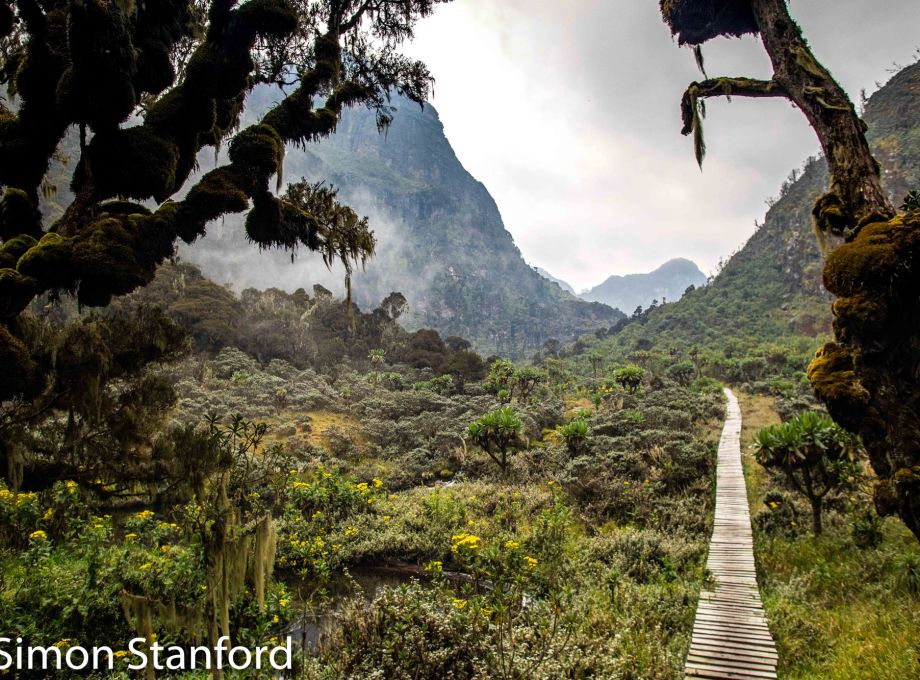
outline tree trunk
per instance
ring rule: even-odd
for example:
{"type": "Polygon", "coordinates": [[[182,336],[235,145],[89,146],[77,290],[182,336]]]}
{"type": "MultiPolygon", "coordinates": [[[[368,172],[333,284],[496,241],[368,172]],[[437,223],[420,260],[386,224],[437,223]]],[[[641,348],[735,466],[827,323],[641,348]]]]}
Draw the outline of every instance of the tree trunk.
{"type": "Polygon", "coordinates": [[[827,161],[831,180],[829,192],[819,200],[815,208],[816,226],[826,233],[843,234],[874,216],[890,217],[895,212],[881,184],[880,167],[872,154],[865,137],[865,123],[860,119],[847,95],[831,75],[814,57],[798,26],[789,15],[786,0],[752,0],[751,6],[760,30],[761,39],[774,67],[773,80],[784,88],[788,96],[802,111],[819,138],[827,161]]]}
{"type": "Polygon", "coordinates": [[[812,528],[814,536],[819,536],[822,532],[822,497],[814,497],[810,499],[812,514],[812,528]]]}

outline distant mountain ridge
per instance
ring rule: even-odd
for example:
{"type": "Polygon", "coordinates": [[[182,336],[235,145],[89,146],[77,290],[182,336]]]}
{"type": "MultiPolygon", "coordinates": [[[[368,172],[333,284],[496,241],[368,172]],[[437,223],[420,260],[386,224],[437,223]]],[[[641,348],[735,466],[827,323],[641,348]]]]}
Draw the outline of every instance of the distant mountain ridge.
{"type": "MultiPolygon", "coordinates": [[[[457,335],[471,340],[479,351],[517,358],[529,356],[551,337],[565,342],[583,333],[614,325],[624,315],[601,303],[583,301],[543,277],[524,261],[485,186],[466,171],[450,146],[435,108],[428,103],[425,107],[394,97],[395,119],[384,135],[379,133],[373,113],[364,109],[346,110],[335,134],[321,142],[287,150],[284,165],[284,180],[324,180],[338,188],[340,198],[362,215],[367,215],[378,239],[377,254],[353,277],[354,299],[365,310],[373,309],[391,291],[403,292],[410,308],[399,321],[410,328],[432,327],[445,336],[457,335]]],[[[205,238],[182,251],[182,256],[198,264],[208,277],[232,283],[236,289],[278,287],[289,291],[319,283],[341,295],[345,273],[340,269],[326,270],[319,257],[305,252],[292,263],[288,252],[266,252],[259,255],[246,239],[241,216],[228,216],[224,222],[211,227],[205,238]]],[[[252,116],[268,107],[277,96],[266,87],[252,93],[247,113],[252,116]]],[[[213,161],[201,157],[203,171],[213,161]]]]}
{"type": "Polygon", "coordinates": [[[611,276],[602,283],[584,292],[580,296],[583,300],[600,302],[619,309],[630,314],[638,307],[647,307],[656,300],[660,303],[666,300],[677,301],[691,285],[697,287],[706,284],[707,278],[694,262],[684,258],[675,258],[666,262],[652,272],[611,276]]]}
{"type": "Polygon", "coordinates": [[[541,267],[535,266],[534,269],[542,276],[548,280],[556,284],[565,291],[573,295],[577,295],[575,289],[567,282],[554,276],[541,267]]]}
{"type": "MultiPolygon", "coordinates": [[[[695,290],[676,303],[658,308],[641,324],[629,324],[616,338],[624,348],[653,342],[664,348],[683,344],[734,343],[741,347],[752,342],[773,342],[782,337],[812,337],[831,331],[830,296],[822,286],[823,262],[812,227],[812,208],[817,197],[826,191],[829,179],[825,160],[810,159],[802,171],[793,172],[783,186],[778,199],[771,206],[762,225],[705,288],[695,290]]],[[[920,61],[900,71],[868,99],[863,117],[868,126],[867,138],[883,172],[883,184],[897,207],[910,190],[920,188],[920,99],[920,61]]]]}

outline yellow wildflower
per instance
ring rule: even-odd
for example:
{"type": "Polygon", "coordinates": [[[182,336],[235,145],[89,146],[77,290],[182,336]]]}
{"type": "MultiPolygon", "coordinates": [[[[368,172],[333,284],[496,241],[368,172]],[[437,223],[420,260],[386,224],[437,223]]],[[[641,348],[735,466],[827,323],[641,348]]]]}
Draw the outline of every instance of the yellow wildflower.
{"type": "Polygon", "coordinates": [[[467,605],[468,604],[467,600],[462,599],[458,599],[454,598],[453,602],[457,609],[464,609],[467,605]]]}
{"type": "Polygon", "coordinates": [[[372,480],[372,482],[375,488],[380,488],[383,484],[382,480],[376,478],[372,480]]]}
{"type": "Polygon", "coordinates": [[[509,540],[505,542],[504,547],[507,549],[511,550],[516,549],[520,547],[519,543],[513,540],[509,540]]]}
{"type": "Polygon", "coordinates": [[[147,562],[139,566],[138,569],[140,571],[144,571],[149,570],[153,566],[151,562],[147,562]]]}
{"type": "Polygon", "coordinates": [[[363,482],[356,485],[356,489],[363,493],[367,492],[369,488],[368,484],[364,482],[363,482]]]}
{"type": "Polygon", "coordinates": [[[288,604],[288,600],[286,599],[280,599],[278,603],[281,608],[285,608],[288,604]]]}
{"type": "Polygon", "coordinates": [[[35,541],[43,541],[47,539],[47,535],[45,531],[41,530],[36,530],[29,534],[29,539],[35,541]]]}
{"type": "Polygon", "coordinates": [[[530,556],[525,556],[524,561],[528,568],[533,569],[537,566],[538,560],[530,556]]]}
{"type": "Polygon", "coordinates": [[[476,550],[480,547],[481,537],[466,533],[463,533],[452,536],[452,552],[456,553],[462,549],[476,550]]]}
{"type": "Polygon", "coordinates": [[[130,541],[138,538],[138,535],[135,533],[129,533],[125,535],[125,539],[130,541]]]}
{"type": "Polygon", "coordinates": [[[123,658],[127,656],[128,652],[124,650],[118,650],[114,652],[114,657],[119,659],[123,658]]]}

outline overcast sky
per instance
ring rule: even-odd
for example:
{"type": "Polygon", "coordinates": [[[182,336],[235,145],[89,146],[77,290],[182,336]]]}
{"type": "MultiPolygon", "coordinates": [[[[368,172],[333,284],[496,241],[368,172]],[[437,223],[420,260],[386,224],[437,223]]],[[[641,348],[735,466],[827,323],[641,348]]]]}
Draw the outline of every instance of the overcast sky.
{"type": "MultiPolygon", "coordinates": [[[[688,83],[701,78],[689,49],[679,48],[660,18],[657,0],[455,0],[421,23],[409,53],[426,61],[437,80],[434,101],[453,147],[466,168],[489,189],[526,260],[568,281],[578,290],[598,284],[609,275],[651,270],[669,258],[681,256],[695,260],[705,272],[743,244],[765,212],[765,198],[775,194],[790,170],[818,151],[818,142],[800,114],[785,101],[733,99],[731,103],[710,99],[704,128],[708,150],[702,173],[695,164],[691,139],[680,136],[679,100],[688,83]]],[[[920,45],[920,0],[792,0],[791,7],[817,54],[856,101],[862,88],[870,93],[890,77],[893,64],[911,64],[920,45]]],[[[769,62],[758,41],[750,39],[713,41],[704,46],[708,75],[770,76],[769,62]]]]}

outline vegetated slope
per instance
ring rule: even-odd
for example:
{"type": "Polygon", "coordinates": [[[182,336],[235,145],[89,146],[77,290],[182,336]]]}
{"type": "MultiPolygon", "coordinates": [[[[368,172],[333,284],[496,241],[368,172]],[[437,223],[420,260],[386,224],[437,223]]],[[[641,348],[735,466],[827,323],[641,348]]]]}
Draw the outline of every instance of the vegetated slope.
{"type": "MultiPolygon", "coordinates": [[[[830,298],[821,284],[822,262],[812,227],[811,209],[815,200],[829,183],[824,159],[810,160],[802,173],[793,173],[783,187],[780,198],[769,209],[764,223],[741,249],[731,257],[710,285],[690,292],[679,302],[656,308],[639,323],[631,323],[617,336],[617,344],[625,348],[638,344],[676,345],[742,342],[747,345],[793,336],[813,336],[831,330],[830,298]]],[[[884,183],[897,206],[910,189],[920,188],[920,120],[916,113],[920,108],[920,62],[901,71],[869,99],[864,117],[869,126],[868,138],[883,169],[884,183]]]]}
{"type": "Polygon", "coordinates": [[[533,268],[542,276],[550,281],[555,283],[566,292],[576,295],[575,289],[567,282],[554,276],[544,269],[536,266],[533,268]]]}
{"type": "Polygon", "coordinates": [[[631,312],[640,306],[647,307],[656,300],[660,302],[666,300],[677,301],[690,285],[697,287],[706,283],[706,276],[693,261],[682,258],[675,258],[666,262],[652,272],[611,276],[603,282],[580,295],[583,300],[600,302],[627,312],[631,312]]]}
{"type": "MultiPolygon", "coordinates": [[[[623,315],[607,306],[582,301],[542,277],[524,261],[486,188],[466,171],[450,146],[434,106],[421,107],[403,99],[394,99],[395,119],[385,134],[379,133],[373,113],[363,109],[347,110],[335,135],[324,141],[288,151],[284,166],[284,179],[326,180],[339,188],[340,197],[362,215],[368,215],[378,238],[377,254],[354,279],[354,300],[366,310],[392,291],[403,292],[410,306],[402,320],[408,327],[428,327],[470,339],[480,351],[515,357],[529,355],[550,337],[565,341],[581,333],[615,324],[623,315]]],[[[183,253],[213,279],[232,282],[237,288],[275,286],[291,290],[318,282],[341,292],[344,276],[340,269],[328,273],[319,258],[306,256],[293,262],[287,253],[268,253],[256,261],[239,219],[229,217],[202,241],[183,253]]],[[[270,89],[254,91],[250,108],[259,111],[275,96],[270,89]]]]}

